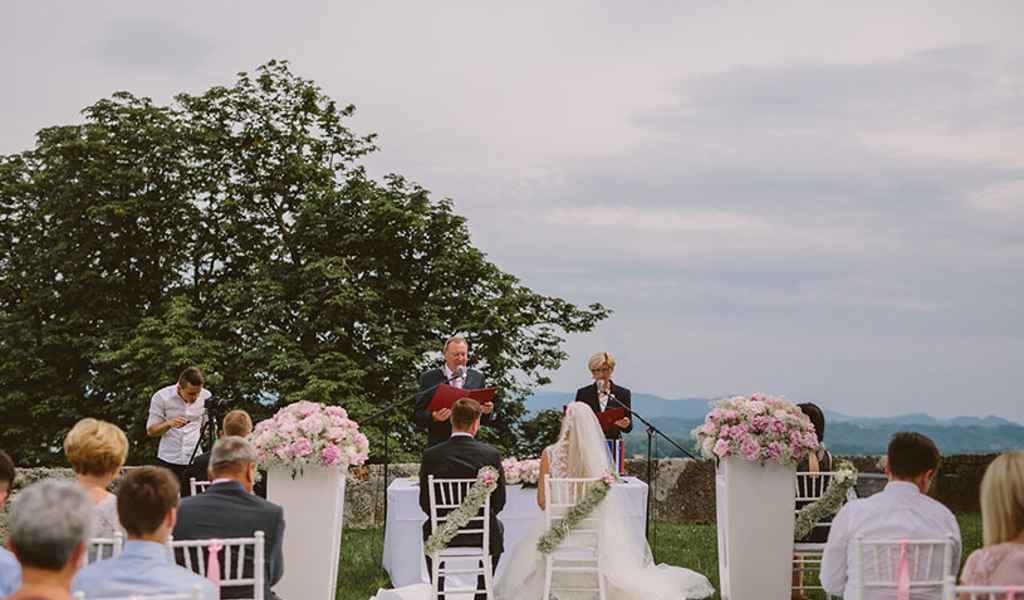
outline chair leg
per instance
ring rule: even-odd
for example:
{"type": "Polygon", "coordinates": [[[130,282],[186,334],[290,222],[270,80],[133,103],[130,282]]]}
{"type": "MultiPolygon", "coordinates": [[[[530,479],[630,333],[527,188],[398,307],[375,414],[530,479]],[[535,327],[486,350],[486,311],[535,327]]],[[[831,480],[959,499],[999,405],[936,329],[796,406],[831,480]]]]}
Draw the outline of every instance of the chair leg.
{"type": "Polygon", "coordinates": [[[597,574],[599,593],[599,600],[606,600],[606,587],[605,578],[603,574],[603,570],[599,570],[597,574]]]}
{"type": "Polygon", "coordinates": [[[431,600],[438,600],[439,596],[439,577],[438,573],[439,569],[439,557],[434,556],[431,561],[431,600]]]}
{"type": "Polygon", "coordinates": [[[551,594],[552,580],[552,572],[553,562],[551,556],[547,555],[545,563],[545,582],[542,600],[549,600],[551,594]]]}
{"type": "Polygon", "coordinates": [[[492,579],[493,575],[491,571],[492,563],[490,556],[485,556],[481,561],[481,565],[483,569],[484,583],[484,587],[487,600],[493,600],[493,586],[492,579]]]}

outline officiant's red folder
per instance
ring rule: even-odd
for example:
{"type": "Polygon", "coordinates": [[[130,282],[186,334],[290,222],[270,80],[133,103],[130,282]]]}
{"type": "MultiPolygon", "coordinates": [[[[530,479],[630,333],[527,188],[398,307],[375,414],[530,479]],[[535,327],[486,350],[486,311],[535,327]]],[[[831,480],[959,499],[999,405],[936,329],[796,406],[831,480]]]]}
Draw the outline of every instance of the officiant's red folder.
{"type": "Polygon", "coordinates": [[[492,402],[497,388],[469,389],[462,389],[446,384],[440,384],[435,392],[427,409],[431,412],[435,412],[442,409],[451,409],[454,402],[462,398],[471,398],[482,404],[492,402]]]}
{"type": "Polygon", "coordinates": [[[596,414],[603,430],[606,434],[614,430],[615,422],[625,417],[626,415],[625,409],[621,407],[612,407],[596,414]]]}

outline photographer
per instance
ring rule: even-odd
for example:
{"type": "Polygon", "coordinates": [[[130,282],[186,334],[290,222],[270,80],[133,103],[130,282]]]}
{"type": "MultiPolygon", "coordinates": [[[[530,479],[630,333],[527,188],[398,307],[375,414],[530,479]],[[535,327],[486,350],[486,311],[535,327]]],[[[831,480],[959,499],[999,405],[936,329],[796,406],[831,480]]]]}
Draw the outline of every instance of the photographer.
{"type": "Polygon", "coordinates": [[[204,377],[199,367],[189,367],[180,374],[177,383],[157,391],[151,399],[147,424],[147,435],[161,438],[158,450],[157,464],[171,470],[178,477],[182,498],[189,495],[188,469],[191,458],[202,451],[198,447],[207,403],[212,394],[204,388],[204,377]]]}

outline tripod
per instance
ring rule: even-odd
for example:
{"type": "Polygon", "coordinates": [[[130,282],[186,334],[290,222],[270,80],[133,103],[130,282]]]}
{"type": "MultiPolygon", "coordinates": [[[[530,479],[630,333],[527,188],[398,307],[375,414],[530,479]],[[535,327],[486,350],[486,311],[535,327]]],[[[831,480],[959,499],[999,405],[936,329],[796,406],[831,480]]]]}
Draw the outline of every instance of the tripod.
{"type": "Polygon", "coordinates": [[[219,435],[218,426],[220,419],[217,410],[211,411],[209,407],[204,405],[204,411],[202,417],[203,421],[198,439],[187,464],[191,465],[194,463],[198,449],[202,443],[207,433],[209,433],[209,447],[211,450],[219,435]]]}

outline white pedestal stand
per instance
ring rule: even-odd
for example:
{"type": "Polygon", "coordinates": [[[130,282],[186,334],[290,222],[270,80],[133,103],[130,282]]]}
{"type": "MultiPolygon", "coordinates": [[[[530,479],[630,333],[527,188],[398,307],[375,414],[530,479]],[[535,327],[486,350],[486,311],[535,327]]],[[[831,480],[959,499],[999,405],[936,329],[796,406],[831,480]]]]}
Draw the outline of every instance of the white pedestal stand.
{"type": "Polygon", "coordinates": [[[794,492],[795,468],[769,462],[763,465],[738,458],[727,458],[720,462],[716,475],[716,500],[720,589],[722,600],[788,600],[791,594],[795,496],[794,492]]]}
{"type": "Polygon", "coordinates": [[[307,466],[293,480],[291,469],[276,468],[268,472],[268,499],[283,507],[286,526],[283,544],[285,571],[283,578],[273,589],[285,600],[334,600],[336,595],[344,510],[345,486],[345,471],[334,468],[307,466]]]}

